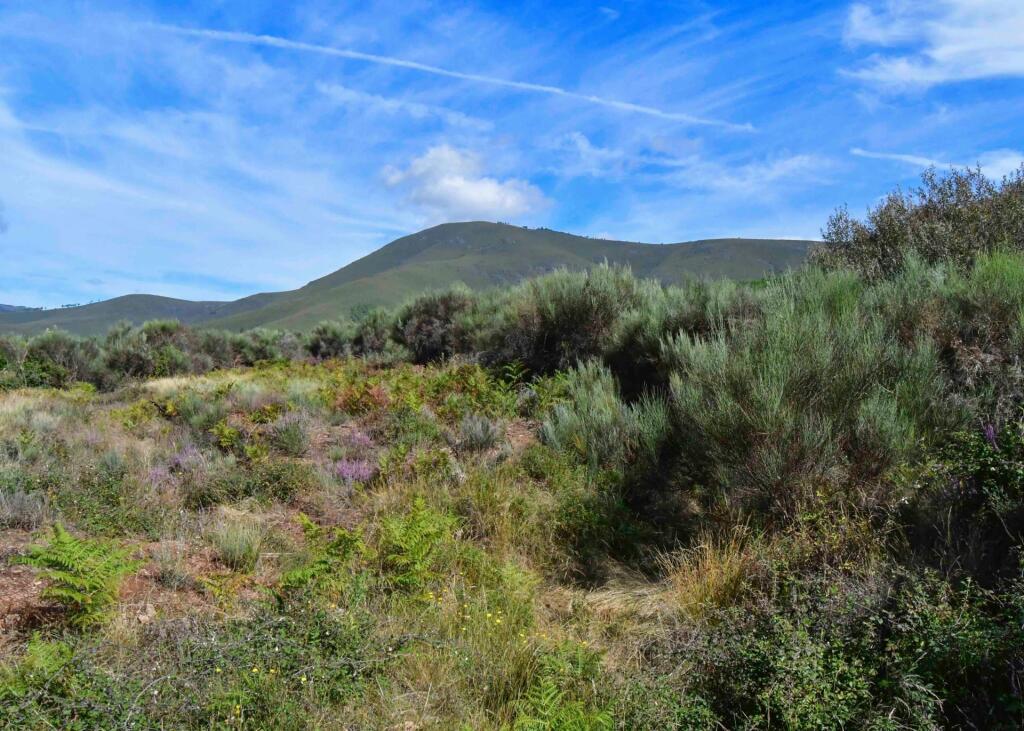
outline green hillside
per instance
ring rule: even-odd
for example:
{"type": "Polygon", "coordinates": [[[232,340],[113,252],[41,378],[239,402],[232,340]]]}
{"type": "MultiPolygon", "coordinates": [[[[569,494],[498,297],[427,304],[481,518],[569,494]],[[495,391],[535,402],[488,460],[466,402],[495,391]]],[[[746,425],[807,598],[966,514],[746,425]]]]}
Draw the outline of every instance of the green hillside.
{"type": "Polygon", "coordinates": [[[812,242],[795,240],[721,239],[658,245],[595,239],[553,231],[484,222],[443,224],[399,239],[350,264],[297,290],[255,295],[232,302],[196,302],[146,295],[131,295],[81,307],[46,311],[0,312],[0,331],[34,332],[55,326],[80,334],[99,334],[121,318],[137,323],[153,318],[174,318],[190,324],[204,324],[231,329],[245,329],[258,326],[303,329],[362,305],[394,305],[425,289],[445,287],[459,280],[476,289],[510,283],[561,267],[580,270],[605,261],[630,265],[636,274],[670,283],[693,277],[752,279],[801,265],[812,242]]]}

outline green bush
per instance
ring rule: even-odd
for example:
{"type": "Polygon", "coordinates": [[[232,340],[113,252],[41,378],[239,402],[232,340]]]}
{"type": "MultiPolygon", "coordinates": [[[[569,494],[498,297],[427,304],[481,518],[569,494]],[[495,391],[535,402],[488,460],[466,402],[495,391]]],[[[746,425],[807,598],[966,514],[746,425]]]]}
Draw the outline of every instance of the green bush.
{"type": "Polygon", "coordinates": [[[293,412],[284,415],[277,419],[270,427],[270,440],[272,445],[283,454],[292,457],[303,457],[309,448],[310,442],[310,425],[309,420],[304,414],[293,412]]]}
{"type": "Polygon", "coordinates": [[[391,342],[394,318],[386,309],[376,308],[366,314],[364,318],[357,322],[352,340],[352,351],[354,355],[366,356],[384,353],[391,342]]]}
{"type": "Polygon", "coordinates": [[[247,492],[249,496],[286,502],[319,484],[317,474],[311,466],[303,462],[277,459],[257,461],[253,464],[247,485],[247,492]]]}
{"type": "Polygon", "coordinates": [[[79,338],[58,330],[49,330],[32,338],[28,342],[22,368],[25,385],[63,388],[79,381],[88,381],[96,377],[101,350],[93,340],[79,338]]]}
{"type": "Polygon", "coordinates": [[[604,352],[621,313],[642,304],[644,286],[625,268],[602,266],[591,270],[581,272],[559,271],[527,281],[513,290],[502,315],[485,340],[489,340],[491,350],[490,359],[503,363],[519,362],[534,374],[545,374],[572,367],[581,361],[599,356],[604,352]]]}
{"type": "Polygon", "coordinates": [[[540,435],[542,441],[560,451],[572,455],[596,471],[603,468],[624,469],[633,463],[648,468],[656,461],[660,445],[668,431],[668,413],[663,401],[653,398],[646,398],[631,406],[620,399],[616,381],[607,368],[595,362],[587,362],[570,371],[566,385],[566,402],[555,405],[541,426],[540,435]]]}
{"type": "Polygon", "coordinates": [[[312,330],[307,338],[305,346],[310,355],[317,359],[338,358],[350,355],[352,351],[352,344],[355,333],[355,327],[352,323],[345,321],[322,322],[312,330]]]}
{"type": "Polygon", "coordinates": [[[41,577],[48,583],[41,596],[61,604],[73,625],[81,627],[98,623],[106,619],[109,610],[116,601],[121,582],[125,576],[134,572],[140,564],[129,559],[131,552],[106,541],[75,538],[59,524],[55,524],[48,544],[31,546],[27,555],[14,559],[19,562],[41,569],[41,577]]]}
{"type": "MultiPolygon", "coordinates": [[[[874,479],[914,454],[920,441],[963,422],[964,414],[948,401],[948,385],[939,355],[928,339],[904,345],[887,330],[881,318],[864,306],[863,283],[853,274],[809,271],[768,283],[764,316],[751,325],[701,338],[682,333],[666,341],[665,354],[672,368],[672,411],[683,470],[678,480],[712,489],[711,498],[720,490],[744,503],[775,509],[792,509],[808,491],[830,484],[842,488],[874,479]]],[[[878,496],[846,494],[847,498],[871,500],[878,496]]]]}
{"type": "Polygon", "coordinates": [[[1024,249],[1024,165],[1000,183],[991,182],[979,169],[953,169],[943,175],[932,169],[923,174],[921,187],[909,192],[898,190],[889,194],[883,202],[869,211],[865,221],[855,220],[844,207],[833,214],[822,233],[824,244],[813,256],[817,262],[828,267],[851,267],[870,279],[891,276],[902,268],[908,257],[913,255],[929,263],[947,262],[963,270],[969,269],[977,255],[1003,248],[1024,249]]]}
{"type": "Polygon", "coordinates": [[[456,287],[449,290],[421,295],[400,309],[395,318],[393,336],[395,341],[409,349],[414,363],[426,363],[448,357],[468,349],[469,333],[463,329],[460,317],[473,306],[473,298],[468,289],[456,287]]]}

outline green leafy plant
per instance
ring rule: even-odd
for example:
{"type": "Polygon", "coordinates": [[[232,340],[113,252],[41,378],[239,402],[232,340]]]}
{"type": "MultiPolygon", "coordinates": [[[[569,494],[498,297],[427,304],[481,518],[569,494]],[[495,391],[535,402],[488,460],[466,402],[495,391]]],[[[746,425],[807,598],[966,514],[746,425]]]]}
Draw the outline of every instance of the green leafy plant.
{"type": "Polygon", "coordinates": [[[59,524],[55,524],[48,544],[31,546],[27,555],[14,559],[18,562],[38,568],[48,585],[43,592],[43,597],[55,601],[65,609],[72,623],[78,627],[101,623],[116,600],[122,580],[140,566],[139,562],[130,559],[130,550],[102,540],[74,537],[59,524]]]}
{"type": "Polygon", "coordinates": [[[410,590],[421,589],[438,576],[436,567],[445,545],[450,539],[457,522],[453,517],[428,508],[422,498],[417,498],[407,514],[387,518],[382,522],[380,548],[385,570],[388,574],[392,584],[401,589],[410,590]]]}

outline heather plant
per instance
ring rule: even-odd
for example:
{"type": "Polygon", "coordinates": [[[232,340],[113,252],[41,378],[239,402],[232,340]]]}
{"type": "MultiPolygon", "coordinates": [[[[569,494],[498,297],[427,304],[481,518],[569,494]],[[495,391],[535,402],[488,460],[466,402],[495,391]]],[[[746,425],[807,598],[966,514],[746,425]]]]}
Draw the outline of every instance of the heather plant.
{"type": "Polygon", "coordinates": [[[305,455],[310,445],[310,425],[308,417],[301,413],[291,412],[282,416],[270,425],[270,440],[273,446],[285,456],[298,457],[305,455]]]}
{"type": "Polygon", "coordinates": [[[365,484],[371,481],[377,473],[377,465],[365,459],[340,459],[334,463],[333,471],[336,477],[347,486],[351,486],[358,483],[365,484]]]}

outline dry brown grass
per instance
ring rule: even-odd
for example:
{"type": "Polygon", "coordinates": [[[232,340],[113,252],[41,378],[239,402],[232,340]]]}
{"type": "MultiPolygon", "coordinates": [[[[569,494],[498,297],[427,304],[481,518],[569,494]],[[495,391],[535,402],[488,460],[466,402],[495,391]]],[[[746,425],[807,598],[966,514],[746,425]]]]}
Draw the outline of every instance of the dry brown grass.
{"type": "Polygon", "coordinates": [[[737,605],[752,586],[763,566],[765,551],[760,549],[761,538],[751,534],[746,527],[740,526],[721,536],[708,534],[694,546],[675,553],[660,556],[659,561],[665,573],[665,595],[677,610],[694,619],[701,619],[711,610],[737,605]]]}

